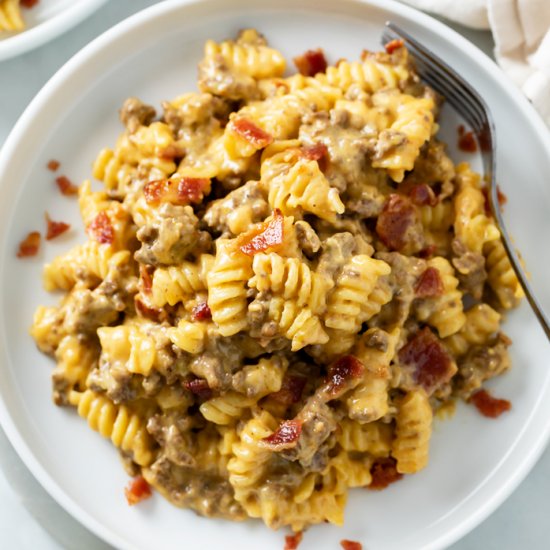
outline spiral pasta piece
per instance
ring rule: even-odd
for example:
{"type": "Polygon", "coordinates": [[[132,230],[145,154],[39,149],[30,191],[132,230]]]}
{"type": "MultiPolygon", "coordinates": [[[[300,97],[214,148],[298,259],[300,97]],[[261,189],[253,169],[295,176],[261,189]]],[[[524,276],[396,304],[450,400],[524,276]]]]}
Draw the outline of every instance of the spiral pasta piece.
{"type": "Polygon", "coordinates": [[[101,434],[104,438],[109,438],[115,446],[132,457],[133,461],[142,466],[148,466],[153,460],[152,442],[140,418],[123,405],[117,406],[111,401],[102,395],[87,389],[82,393],[74,391],[70,393],[69,400],[72,405],[77,407],[78,414],[87,420],[90,427],[101,434]]]}
{"type": "Polygon", "coordinates": [[[424,468],[428,462],[428,449],[431,436],[433,412],[425,392],[419,389],[409,392],[401,402],[396,421],[396,433],[392,448],[392,456],[397,460],[397,471],[404,474],[410,474],[415,473],[424,468]]]}
{"type": "Polygon", "coordinates": [[[298,307],[308,307],[313,314],[322,314],[326,307],[326,294],[333,284],[333,282],[311,270],[306,263],[296,258],[286,258],[274,253],[265,254],[260,253],[255,255],[252,267],[254,275],[249,282],[249,286],[261,292],[270,292],[287,300],[295,300],[298,307]]]}
{"type": "Polygon", "coordinates": [[[445,339],[446,345],[457,358],[465,354],[470,346],[475,345],[481,345],[487,342],[490,336],[498,332],[500,325],[501,315],[487,304],[483,303],[475,305],[465,313],[465,323],[460,331],[445,339]]]}
{"type": "Polygon", "coordinates": [[[320,170],[317,161],[300,160],[285,173],[280,175],[269,182],[269,190],[268,201],[271,206],[278,209],[285,215],[299,216],[302,212],[311,213],[329,221],[333,221],[337,214],[342,214],[345,208],[336,189],[331,188],[329,182],[320,170]]]}
{"type": "Polygon", "coordinates": [[[198,292],[207,289],[206,276],[214,262],[214,256],[207,254],[202,254],[198,263],[184,261],[177,266],[161,267],[156,269],[153,275],[152,282],[152,300],[154,305],[158,307],[162,307],[168,304],[172,306],[180,302],[184,302],[192,297],[198,292]]]}
{"type": "Polygon", "coordinates": [[[417,309],[417,316],[420,321],[424,321],[436,328],[441,338],[445,338],[460,331],[466,322],[466,318],[463,311],[462,294],[458,289],[458,280],[454,275],[454,270],[450,263],[444,257],[436,257],[428,261],[428,266],[437,269],[442,281],[443,287],[443,291],[442,295],[434,298],[428,298],[424,299],[417,309]]]}
{"type": "Polygon", "coordinates": [[[501,239],[494,239],[484,245],[484,253],[486,257],[486,266],[488,274],[488,282],[495,293],[501,306],[505,309],[511,309],[517,306],[520,300],[524,297],[524,293],[511,264],[501,239]]]}
{"type": "Polygon", "coordinates": [[[204,53],[206,59],[221,57],[231,70],[258,79],[281,76],[284,72],[286,63],[281,53],[274,49],[267,47],[260,38],[257,32],[251,29],[244,30],[237,41],[228,40],[218,43],[210,39],[206,43],[204,53]]]}
{"type": "Polygon", "coordinates": [[[237,333],[245,328],[247,324],[246,312],[247,308],[246,284],[252,275],[251,260],[239,251],[232,240],[220,240],[217,245],[217,250],[214,263],[207,275],[208,297],[208,305],[211,311],[214,322],[223,336],[230,336],[237,333]]]}

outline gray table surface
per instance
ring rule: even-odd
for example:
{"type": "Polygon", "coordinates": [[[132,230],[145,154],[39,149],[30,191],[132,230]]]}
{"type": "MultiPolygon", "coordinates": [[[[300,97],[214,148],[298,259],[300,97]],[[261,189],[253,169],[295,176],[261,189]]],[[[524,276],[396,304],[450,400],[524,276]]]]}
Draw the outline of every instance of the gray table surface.
{"type": "MultiPolygon", "coordinates": [[[[25,467],[0,428],[0,547],[12,550],[57,550],[61,549],[104,550],[111,548],[85,529],[53,501],[25,467]]],[[[153,0],[111,0],[91,17],[69,32],[37,50],[11,60],[0,62],[0,145],[3,143],[21,113],[43,85],[70,57],[102,32],[128,16],[157,2],[153,0]]],[[[520,549],[539,550],[550,549],[550,449],[547,449],[529,476],[502,506],[470,534],[450,548],[454,550],[513,550],[520,549]]],[[[493,45],[490,33],[471,30],[454,25],[452,26],[490,55],[493,45]]]]}

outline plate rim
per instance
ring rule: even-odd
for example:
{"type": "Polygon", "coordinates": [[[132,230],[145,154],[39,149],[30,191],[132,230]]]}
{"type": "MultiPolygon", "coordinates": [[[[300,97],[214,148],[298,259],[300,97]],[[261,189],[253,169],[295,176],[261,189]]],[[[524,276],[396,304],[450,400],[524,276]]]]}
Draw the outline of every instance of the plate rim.
{"type": "MultiPolygon", "coordinates": [[[[166,0],[143,9],[123,20],[101,34],[75,54],[54,74],[36,95],[24,111],[9,134],[0,151],[0,177],[9,165],[9,159],[32,124],[33,119],[56,94],[66,80],[86,62],[101,54],[109,44],[116,41],[151,18],[161,17],[164,13],[198,4],[207,4],[216,0],[166,0]]],[[[58,504],[74,518],[104,541],[121,549],[134,548],[133,544],[125,538],[95,519],[83,506],[71,498],[60,485],[40,463],[23,436],[19,433],[0,389],[0,424],[19,457],[34,477],[58,504]]],[[[529,473],[544,450],[550,437],[550,417],[544,429],[540,431],[536,440],[507,481],[496,490],[471,514],[425,546],[426,550],[444,548],[460,539],[483,521],[513,492],[529,473]]],[[[391,0],[347,0],[351,4],[369,6],[386,11],[415,23],[470,54],[492,77],[512,82],[494,61],[465,37],[431,16],[407,5],[391,0]]],[[[548,151],[550,151],[550,130],[532,105],[515,85],[509,87],[507,91],[523,114],[529,121],[548,151]]],[[[90,6],[98,7],[108,0],[88,0],[89,13],[94,10],[90,6]]],[[[73,25],[80,19],[71,10],[73,25]]],[[[255,4],[268,6],[269,0],[255,4]]],[[[2,329],[0,338],[5,341],[5,333],[2,329]]],[[[509,452],[514,450],[518,443],[514,443],[509,452]]],[[[20,52],[41,44],[44,40],[20,52]]],[[[0,47],[0,60],[4,59],[0,47]]],[[[60,15],[50,21],[57,21],[60,15]]],[[[541,393],[537,403],[543,398],[541,393]]]]}
{"type": "Polygon", "coordinates": [[[35,26],[8,37],[0,41],[0,62],[18,56],[34,49],[52,40],[77,25],[109,0],[80,0],[51,18],[47,19],[35,26]]]}

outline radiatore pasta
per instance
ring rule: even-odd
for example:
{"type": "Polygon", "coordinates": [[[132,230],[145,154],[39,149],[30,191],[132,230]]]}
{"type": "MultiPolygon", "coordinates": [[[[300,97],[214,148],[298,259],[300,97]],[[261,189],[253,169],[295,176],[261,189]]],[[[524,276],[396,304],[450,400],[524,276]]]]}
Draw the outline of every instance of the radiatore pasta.
{"type": "Polygon", "coordinates": [[[251,28],[233,40],[207,42],[199,68],[198,90],[161,103],[161,112],[135,98],[126,100],[119,115],[126,128],[113,146],[101,150],[93,166],[93,177],[104,184],[100,191],[88,181],[80,187],[78,203],[88,239],[44,266],[44,287],[64,292],[58,307],[38,307],[31,332],[40,350],[54,358],[53,394],[56,405],[74,407],[90,426],[118,447],[128,472],[141,476],[172,503],[203,515],[238,520],[260,518],[271,528],[289,526],[296,531],[327,521],[341,526],[349,488],[381,486],[427,467],[434,412],[456,398],[471,399],[487,380],[509,369],[508,339],[499,329],[503,311],[517,306],[522,292],[506,256],[495,221],[487,211],[480,177],[466,164],[455,166],[437,137],[440,96],[420,82],[406,48],[396,43],[385,52],[363,52],[359,61],[342,60],[327,68],[321,51],[297,61],[304,74],[289,75],[284,57],[251,28]]]}

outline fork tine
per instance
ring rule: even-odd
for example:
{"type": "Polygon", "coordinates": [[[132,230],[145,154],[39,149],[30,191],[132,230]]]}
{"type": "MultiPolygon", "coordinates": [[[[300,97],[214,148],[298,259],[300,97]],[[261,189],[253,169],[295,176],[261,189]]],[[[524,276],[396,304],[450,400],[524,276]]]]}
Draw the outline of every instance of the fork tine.
{"type": "Polygon", "coordinates": [[[443,83],[432,75],[419,71],[419,75],[429,84],[440,92],[448,101],[466,120],[475,132],[480,131],[486,123],[487,121],[486,117],[482,115],[473,103],[451,88],[447,83],[443,83]]]}
{"type": "Polygon", "coordinates": [[[430,80],[433,85],[449,99],[454,98],[457,103],[464,106],[478,122],[483,122],[486,118],[484,110],[475,97],[468,93],[468,91],[461,88],[457,88],[456,84],[451,81],[447,75],[433,68],[428,62],[421,59],[417,59],[417,64],[418,74],[425,80],[430,80]]]}

